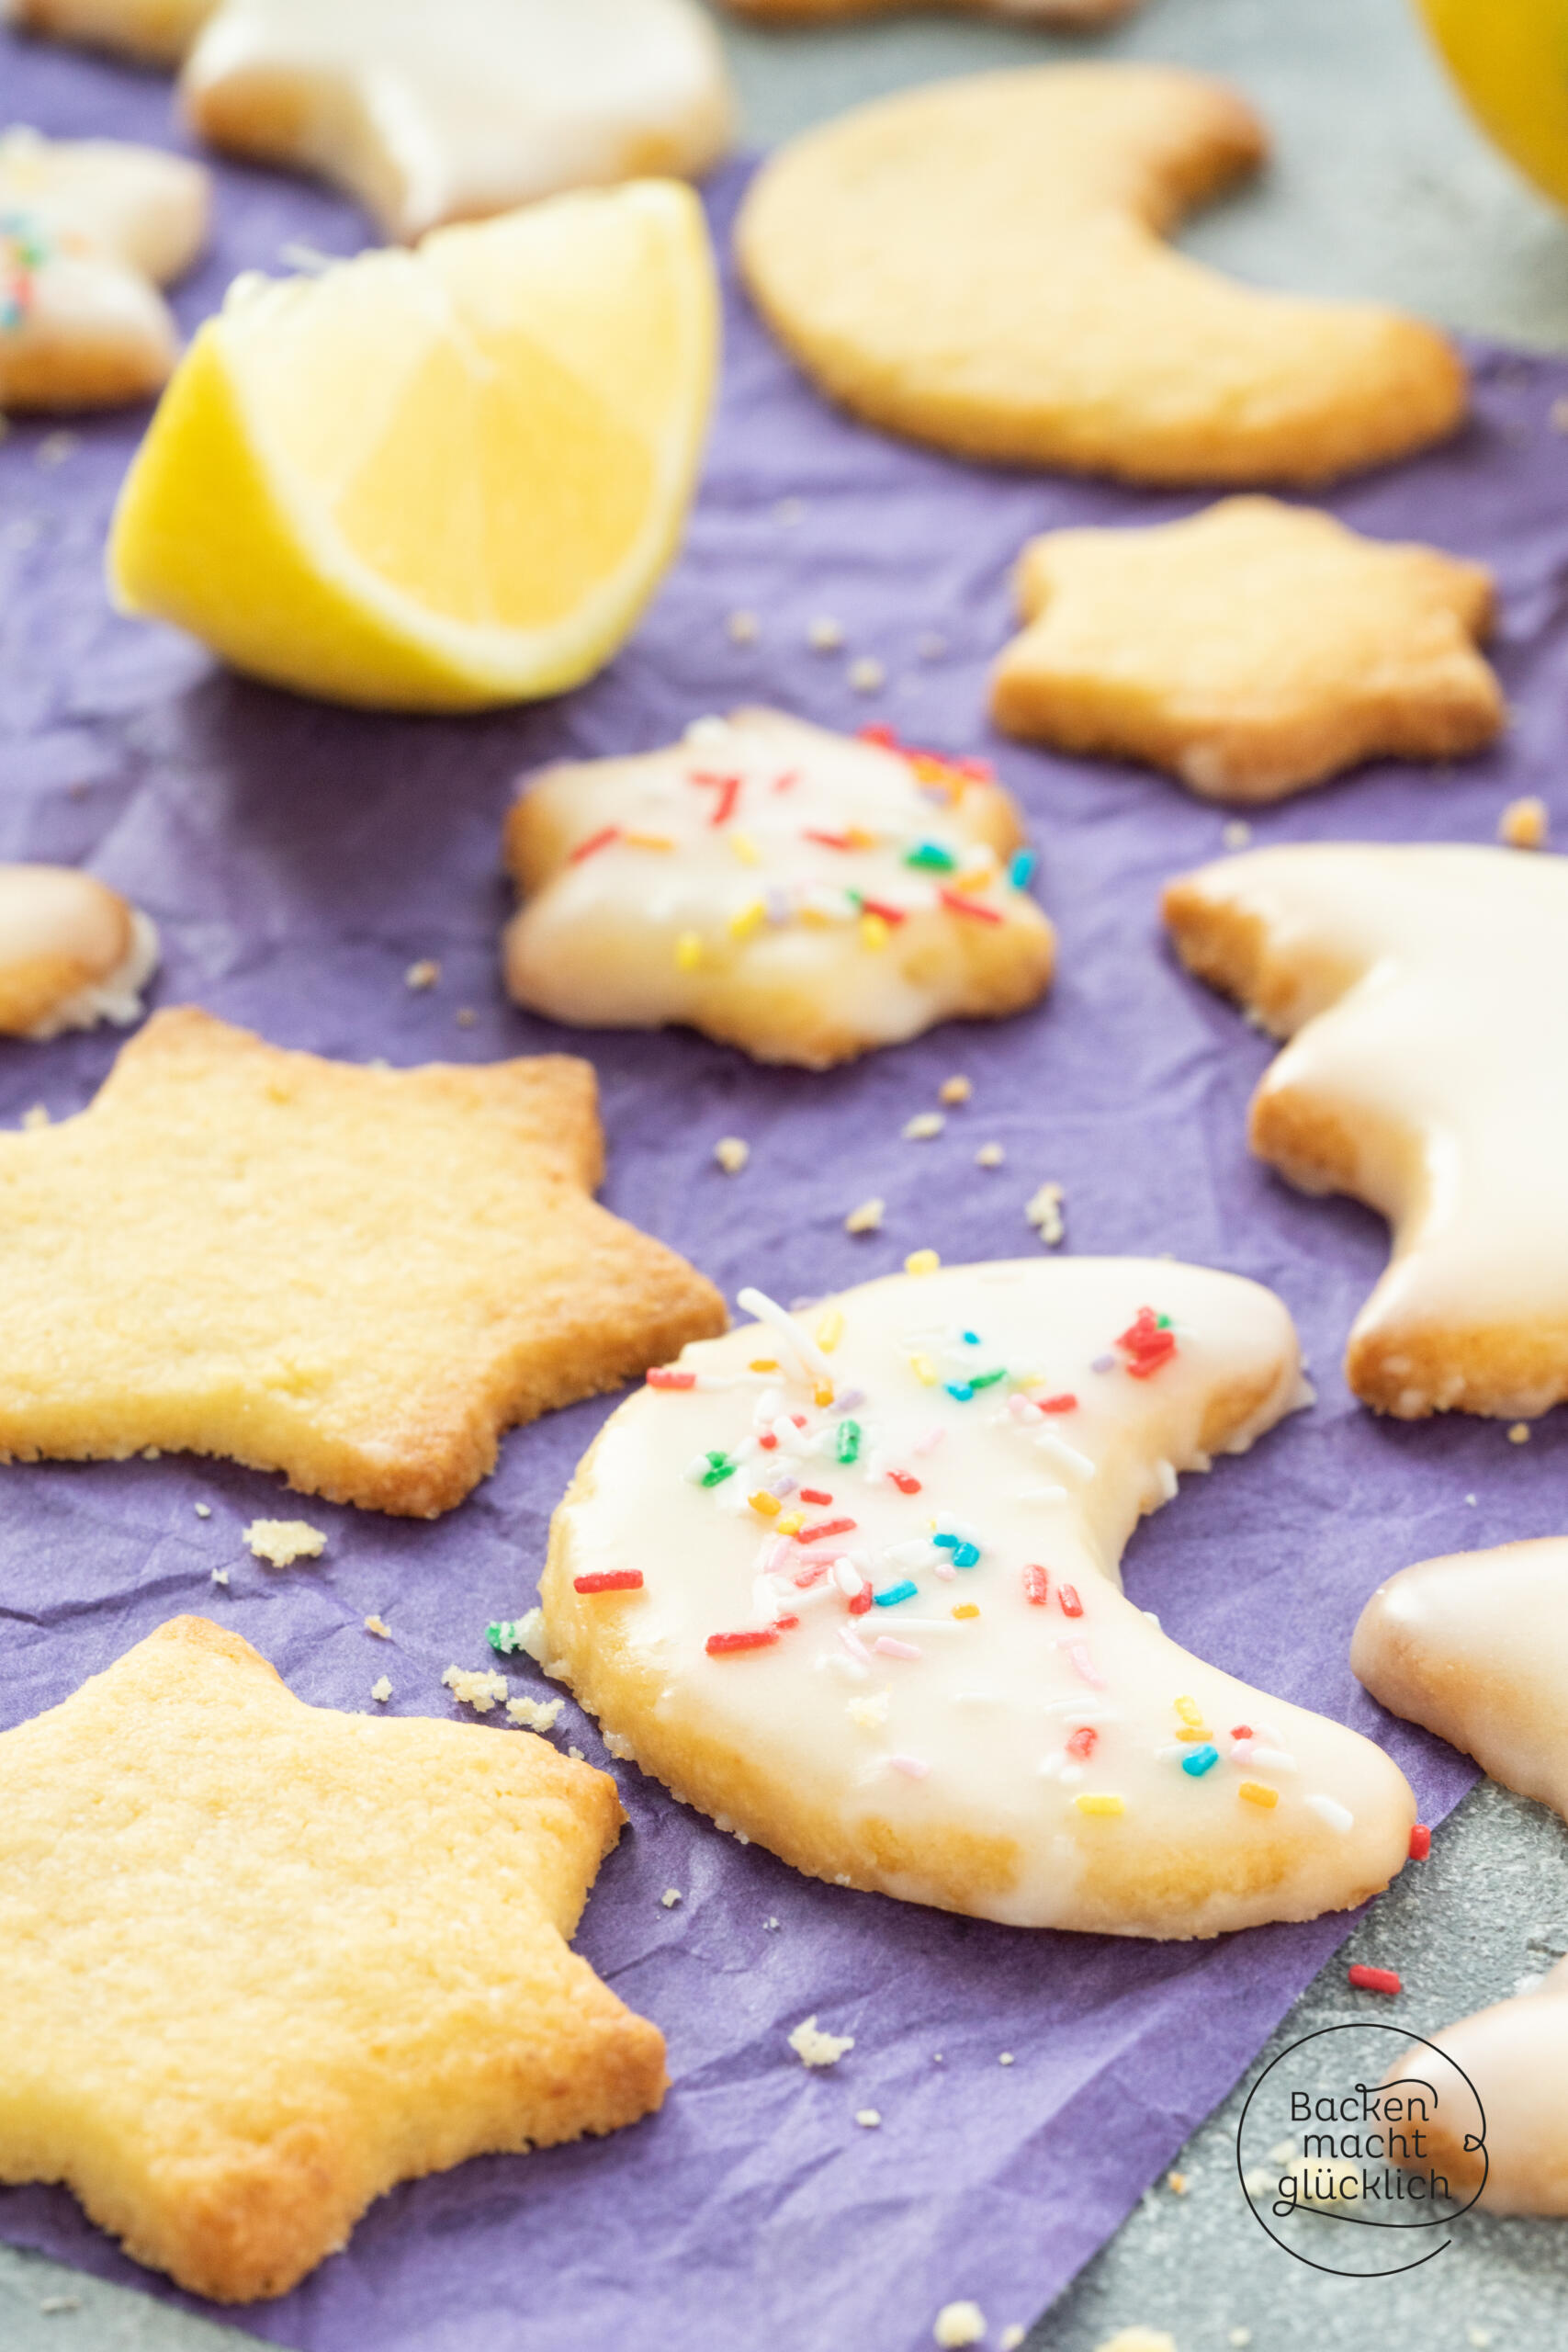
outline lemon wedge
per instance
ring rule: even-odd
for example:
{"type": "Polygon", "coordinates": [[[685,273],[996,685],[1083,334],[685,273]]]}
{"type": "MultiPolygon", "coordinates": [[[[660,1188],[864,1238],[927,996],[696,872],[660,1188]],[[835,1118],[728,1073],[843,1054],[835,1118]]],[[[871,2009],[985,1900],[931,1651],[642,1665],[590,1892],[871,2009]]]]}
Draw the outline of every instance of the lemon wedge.
{"type": "Polygon", "coordinates": [[[237,279],[220,314],[201,328],[169,385],[124,483],[108,541],[109,588],[121,610],[175,622],[248,673],[327,699],[389,710],[464,710],[537,697],[577,684],[605,662],[632,628],[675,551],[695,480],[716,372],[718,310],[712,255],[699,203],[682,184],[649,181],[560,197],[485,222],[434,231],[413,251],[376,251],[309,277],[237,279]]]}
{"type": "Polygon", "coordinates": [[[1568,26],[1562,0],[1419,0],[1423,16],[1461,92],[1480,124],[1521,170],[1559,204],[1568,206],[1568,26]]]}

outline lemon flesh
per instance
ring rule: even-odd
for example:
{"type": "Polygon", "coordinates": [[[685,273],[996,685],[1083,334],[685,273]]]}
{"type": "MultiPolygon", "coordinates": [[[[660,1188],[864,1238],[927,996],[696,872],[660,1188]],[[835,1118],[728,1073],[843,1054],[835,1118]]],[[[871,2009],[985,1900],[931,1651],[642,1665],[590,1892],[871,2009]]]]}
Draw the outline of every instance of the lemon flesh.
{"type": "Polygon", "coordinates": [[[718,297],[701,207],[682,184],[651,181],[564,196],[478,225],[436,230],[413,252],[377,251],[307,279],[240,278],[178,367],[127,477],[110,533],[108,582],[120,609],[176,623],[245,672],[302,692],[365,707],[412,710],[470,709],[541,696],[574,685],[601,667],[628,633],[675,551],[697,471],[716,368],[718,297]]]}
{"type": "Polygon", "coordinates": [[[1420,0],[1422,12],[1459,87],[1483,128],[1521,170],[1559,204],[1568,207],[1568,8],[1563,0],[1420,0]]]}

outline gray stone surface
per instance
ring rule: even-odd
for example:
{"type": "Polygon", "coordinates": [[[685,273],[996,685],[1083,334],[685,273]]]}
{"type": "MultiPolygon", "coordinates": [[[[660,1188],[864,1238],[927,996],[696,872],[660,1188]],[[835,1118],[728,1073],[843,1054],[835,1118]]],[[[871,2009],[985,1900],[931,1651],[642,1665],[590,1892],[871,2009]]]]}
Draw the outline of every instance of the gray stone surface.
{"type": "MultiPolygon", "coordinates": [[[[1229,74],[1258,100],[1278,134],[1277,162],[1264,181],[1197,221],[1183,241],[1195,253],[1257,280],[1292,288],[1395,299],[1465,330],[1548,348],[1568,348],[1568,227],[1483,146],[1430,60],[1403,0],[1153,0],[1145,14],[1104,40],[1072,43],[999,25],[934,17],[784,33],[726,27],[752,143],[766,143],[868,96],[922,79],[1041,57],[1109,53],[1170,59],[1229,74]]],[[[1558,2223],[1463,2218],[1437,2261],[1400,2278],[1352,2279],[1322,2275],[1290,2260],[1258,2229],[1237,2186],[1234,2146],[1245,2084],[1194,2136],[1179,2162],[1187,2194],[1154,2188],[1118,2235],[1030,2335],[1030,2352],[1086,2352],[1134,2323],[1168,2330],[1182,2352],[1363,2352],[1372,2345],[1429,2352],[1560,2352],[1568,2342],[1568,2237],[1558,2223]]],[[[1568,1947],[1568,1832],[1542,1809],[1483,1786],[1438,1835],[1429,1864],[1405,1873],[1287,2018],[1266,2057],[1319,2026],[1369,2014],[1423,2032],[1507,1994],[1568,1947]],[[1354,1958],[1398,1968],[1408,1989],[1396,2002],[1348,1993],[1343,1971],[1354,1958]]],[[[0,2347],[15,2352],[211,2352],[254,2340],[0,2247],[0,2347]]],[[[991,2346],[1017,2313],[992,2312],[991,2346]]]]}

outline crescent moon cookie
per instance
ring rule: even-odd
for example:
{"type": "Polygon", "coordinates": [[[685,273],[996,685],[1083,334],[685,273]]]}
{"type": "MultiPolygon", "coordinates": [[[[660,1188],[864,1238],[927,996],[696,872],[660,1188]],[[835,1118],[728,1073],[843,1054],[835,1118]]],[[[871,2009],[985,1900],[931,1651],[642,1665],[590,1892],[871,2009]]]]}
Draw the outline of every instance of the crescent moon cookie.
{"type": "Polygon", "coordinates": [[[198,255],[208,233],[209,178],[202,167],[158,150],[108,141],[53,141],[23,128],[0,135],[0,408],[42,411],[90,408],[138,401],[158,391],[172,371],[179,349],[176,324],[156,288],[181,276],[198,255]]]}
{"type": "Polygon", "coordinates": [[[1568,1962],[1561,1962],[1535,1988],[1474,2014],[1430,2037],[1444,2056],[1435,2060],[1430,2044],[1416,2044],[1392,2072],[1428,2082],[1438,2096],[1420,2158],[1447,2177],[1456,2196],[1472,2197],[1485,2174],[1480,2202],[1490,2214],[1568,2215],[1568,1962]],[[1485,2119],[1485,2155],[1466,2143],[1465,2124],[1473,2122],[1477,2096],[1485,2119]]]}
{"type": "Polygon", "coordinates": [[[102,1020],[127,1026],[141,1017],[141,990],[158,963],[159,937],[150,919],[95,877],[75,869],[32,864],[0,865],[0,1034],[46,1041],[69,1029],[89,1028],[102,1020]]]}
{"type": "Polygon", "coordinates": [[[1393,1261],[1349,1333],[1345,1374],[1355,1395],[1375,1408],[1407,1419],[1452,1409],[1510,1419],[1540,1415],[1568,1394],[1568,1200],[1558,1176],[1568,1137],[1568,864],[1488,846],[1309,844],[1253,851],[1205,867],[1169,885],[1163,907],[1183,963],[1243,1003],[1261,1027],[1290,1040],[1254,1094],[1248,1132],[1253,1149],[1306,1192],[1348,1193],[1380,1211],[1393,1227],[1393,1261]]]}
{"type": "Polygon", "coordinates": [[[905,749],[884,729],[852,741],[766,709],[697,721],[681,743],[646,755],[558,765],[541,772],[511,811],[505,859],[525,897],[503,941],[507,988],[520,1003],[572,1024],[641,1028],[685,1022],[763,1060],[822,1068],[915,1035],[946,1018],[1010,1015],[1039,1000],[1053,976],[1054,930],[1026,891],[1035,865],[1015,805],[983,763],[905,749]]]}
{"type": "Polygon", "coordinates": [[[830,396],[876,425],[972,457],[1170,483],[1319,482],[1406,454],[1452,432],[1467,411],[1466,374],[1449,343],[1431,327],[1382,307],[1265,293],[1228,281],[1164,243],[1183,212],[1255,170],[1268,152],[1264,127],[1226,85],[1176,68],[1128,63],[1047,66],[938,83],[874,102],[787,143],[756,175],[739,219],[736,250],[757,305],[799,364],[830,396]]]}
{"type": "Polygon", "coordinates": [[[0,2024],[0,2182],[63,2181],[134,2259],[165,2271],[189,2291],[231,2302],[282,2294],[344,2243],[368,2203],[395,2185],[489,2152],[523,2152],[616,2129],[659,2108],[666,2086],[663,2041],[568,1949],[591,1886],[625,1819],[612,1781],[529,1733],[503,1740],[454,1722],[348,1714],[301,1703],[247,1642],[196,1616],[165,1624],[56,1707],[0,1736],[0,1938],[7,1957],[0,2024]]]}
{"type": "Polygon", "coordinates": [[[1306,1398],[1290,1317],[1273,1295],[1240,1278],[1166,1261],[1089,1260],[965,1266],[874,1281],[796,1317],[753,1291],[739,1295],[759,1323],[687,1351],[612,1416],[557,1512],[530,1648],[601,1720],[608,1743],[718,1822],[817,1877],[1011,1924],[1185,1939],[1352,1905],[1386,1883],[1404,1860],[1415,1806],[1402,1775],[1378,1749],[1344,1727],[1254,1690],[1180,1649],[1120,1592],[1118,1559],[1140,1516],[1176,1495],[1178,1473],[1247,1446],[1306,1398]]]}
{"type": "Polygon", "coordinates": [[[1072,752],[1132,758],[1168,770],[1203,797],[1269,802],[1376,755],[1443,760],[1477,750],[1498,734],[1506,715],[1498,682],[1472,641],[1490,628],[1494,598],[1490,573],[1427,547],[1371,542],[1329,516],[1259,496],[1230,498],[1190,518],[1152,527],[1054,531],[1029,542],[1017,568],[1018,598],[1028,627],[1004,651],[991,676],[991,715],[1000,729],[1072,752]]]}
{"type": "Polygon", "coordinates": [[[689,0],[223,0],[190,51],[181,81],[182,105],[195,128],[221,150],[321,175],[364,203],[389,237],[411,243],[440,223],[492,215],[567,189],[647,176],[701,176],[730,144],[733,108],[721,49],[711,23],[689,0]]]}

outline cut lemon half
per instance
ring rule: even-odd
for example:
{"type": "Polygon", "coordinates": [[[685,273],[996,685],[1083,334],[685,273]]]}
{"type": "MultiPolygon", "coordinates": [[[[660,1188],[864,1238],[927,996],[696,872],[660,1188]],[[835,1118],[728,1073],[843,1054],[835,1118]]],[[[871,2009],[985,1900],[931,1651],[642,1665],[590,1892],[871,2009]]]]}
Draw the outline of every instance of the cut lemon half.
{"type": "Polygon", "coordinates": [[[696,476],[716,370],[718,311],[711,250],[698,201],[682,184],[649,181],[561,197],[483,223],[435,231],[414,251],[374,252],[307,278],[236,280],[219,316],[203,325],[168,387],[124,483],[108,543],[109,588],[122,610],[175,622],[249,673],[309,694],[368,707],[457,711],[533,698],[571,687],[603,665],[630,630],[675,551],[696,476]]]}

